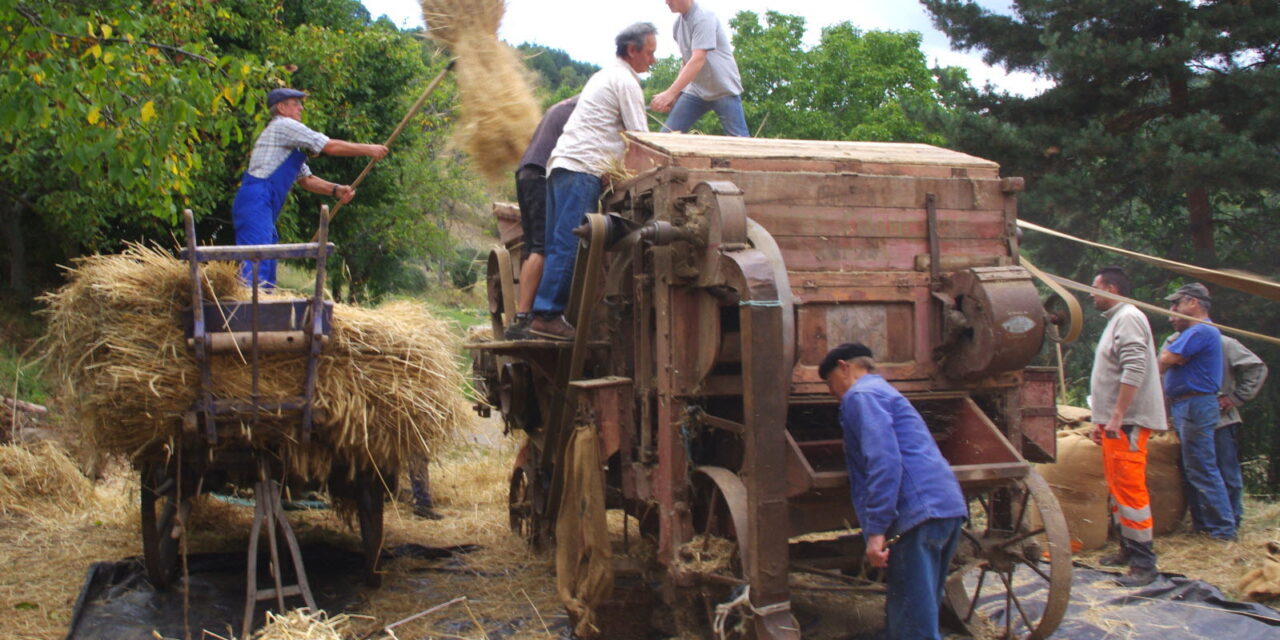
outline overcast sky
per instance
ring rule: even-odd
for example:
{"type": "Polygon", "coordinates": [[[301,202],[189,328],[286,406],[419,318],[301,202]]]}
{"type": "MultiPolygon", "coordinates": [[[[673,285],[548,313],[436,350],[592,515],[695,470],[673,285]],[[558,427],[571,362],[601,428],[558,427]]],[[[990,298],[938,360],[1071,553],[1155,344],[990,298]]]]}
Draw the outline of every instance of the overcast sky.
{"type": "MultiPolygon", "coordinates": [[[[679,55],[670,34],[675,17],[662,0],[507,0],[507,8],[499,36],[511,44],[530,42],[566,51],[574,59],[601,65],[610,62],[613,56],[613,37],[627,25],[640,21],[653,22],[659,29],[657,56],[679,55]]],[[[1025,94],[1038,92],[1046,83],[1026,74],[1006,74],[1002,69],[987,67],[977,54],[951,51],[947,38],[933,27],[927,13],[919,3],[912,0],[697,0],[700,6],[713,12],[725,23],[739,11],[750,10],[762,15],[769,10],[805,17],[807,29],[806,45],[817,43],[822,27],[846,21],[863,30],[916,31],[923,35],[922,47],[930,65],[967,67],[973,83],[978,87],[989,81],[1009,91],[1025,94]]],[[[361,0],[374,17],[385,15],[402,28],[422,25],[421,5],[415,0],[361,0]]],[[[980,4],[996,11],[1007,12],[1010,6],[1009,0],[979,0],[980,4]]]]}

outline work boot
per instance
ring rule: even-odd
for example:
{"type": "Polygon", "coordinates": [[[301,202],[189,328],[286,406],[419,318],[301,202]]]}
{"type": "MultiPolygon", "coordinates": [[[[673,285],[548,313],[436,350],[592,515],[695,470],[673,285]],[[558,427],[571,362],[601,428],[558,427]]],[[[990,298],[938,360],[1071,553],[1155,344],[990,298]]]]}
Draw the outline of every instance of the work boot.
{"type": "Polygon", "coordinates": [[[1158,574],[1154,569],[1145,568],[1131,567],[1126,575],[1120,576],[1114,579],[1114,582],[1120,586],[1134,588],[1149,585],[1155,580],[1158,574]]]}
{"type": "Polygon", "coordinates": [[[550,319],[544,316],[535,316],[530,325],[528,332],[531,336],[547,339],[563,341],[572,341],[575,336],[575,328],[561,315],[557,315],[550,319]]]}
{"type": "Polygon", "coordinates": [[[1099,563],[1104,566],[1113,567],[1128,566],[1130,559],[1130,555],[1122,542],[1120,547],[1116,552],[1103,556],[1099,559],[1099,563]]]}
{"type": "Polygon", "coordinates": [[[504,330],[503,339],[511,341],[526,340],[530,339],[529,330],[532,320],[531,315],[525,315],[517,314],[515,322],[504,330]]]}
{"type": "Polygon", "coordinates": [[[414,515],[424,519],[433,520],[440,520],[444,518],[444,516],[433,509],[431,505],[420,505],[413,505],[412,511],[414,515]]]}

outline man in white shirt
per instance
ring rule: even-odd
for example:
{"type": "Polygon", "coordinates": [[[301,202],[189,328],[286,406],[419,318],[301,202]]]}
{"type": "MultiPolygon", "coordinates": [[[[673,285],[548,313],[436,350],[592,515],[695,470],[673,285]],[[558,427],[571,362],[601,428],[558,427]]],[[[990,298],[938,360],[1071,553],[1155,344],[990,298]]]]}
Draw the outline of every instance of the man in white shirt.
{"type": "MultiPolygon", "coordinates": [[[[232,206],[237,245],[264,245],[277,243],[276,220],[292,187],[296,183],[308,191],[337,198],[344,203],[349,202],[356,193],[350,186],[328,182],[312,174],[305,162],[307,155],[364,156],[380,159],[389,152],[385,145],[354,143],[333,139],[304,125],[301,119],[306,93],[294,89],[283,88],[269,91],[266,104],[273,117],[255,142],[248,166],[232,206]]],[[[275,260],[262,260],[257,279],[266,286],[275,285],[275,260]]],[[[252,263],[246,262],[242,267],[242,275],[246,282],[252,282],[252,263]]]]}
{"type": "Polygon", "coordinates": [[[712,13],[699,7],[693,0],[665,0],[671,11],[680,15],[673,26],[673,34],[681,53],[683,65],[676,79],[668,89],[654,96],[650,106],[655,111],[670,114],[661,131],[687,132],[707,111],[715,110],[725,134],[732,136],[746,137],[750,135],[745,120],[741,99],[743,89],[739,71],[733,54],[729,36],[718,18],[712,13]]]}
{"type": "Polygon", "coordinates": [[[604,177],[610,164],[619,160],[625,149],[622,131],[647,131],[643,95],[638,74],[647,71],[655,61],[656,29],[651,23],[638,23],[624,29],[615,39],[618,61],[593,75],[584,86],[577,107],[569,119],[551,154],[548,166],[544,271],[535,298],[528,334],[535,337],[558,340],[573,340],[575,329],[563,316],[571,288],[577,241],[572,232],[582,221],[584,214],[597,210],[604,177]]]}

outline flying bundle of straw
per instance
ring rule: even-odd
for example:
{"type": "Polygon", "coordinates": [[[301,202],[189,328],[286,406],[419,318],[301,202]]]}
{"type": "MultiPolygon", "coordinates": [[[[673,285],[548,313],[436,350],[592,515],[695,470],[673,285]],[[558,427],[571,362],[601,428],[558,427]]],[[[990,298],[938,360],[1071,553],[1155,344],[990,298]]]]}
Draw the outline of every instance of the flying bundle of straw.
{"type": "Polygon", "coordinates": [[[430,36],[450,49],[456,58],[455,72],[461,101],[458,140],[460,147],[469,154],[480,172],[495,180],[516,167],[541,117],[528,82],[526,72],[513,51],[497,39],[497,31],[505,9],[504,0],[420,0],[430,36]]]}
{"type": "MultiPolygon", "coordinates": [[[[163,251],[134,245],[119,255],[97,255],[80,260],[69,272],[69,283],[44,298],[49,325],[44,347],[53,372],[64,384],[60,394],[90,445],[101,451],[135,457],[171,437],[182,414],[190,409],[199,392],[199,372],[177,318],[190,301],[189,266],[163,251]]],[[[277,444],[292,470],[306,478],[322,479],[335,461],[356,468],[401,466],[406,461],[426,458],[432,449],[450,440],[465,412],[462,376],[453,360],[454,346],[447,327],[416,304],[402,302],[371,309],[335,304],[331,339],[322,352],[318,369],[315,406],[328,414],[308,446],[288,439],[277,444]]],[[[300,395],[305,373],[304,354],[263,354],[260,359],[260,395],[265,398],[300,395]]],[[[218,398],[250,398],[251,366],[237,354],[213,357],[213,395],[218,398]]],[[[201,267],[205,300],[247,300],[251,292],[239,280],[236,265],[217,262],[201,267]]],[[[246,424],[240,436],[259,447],[281,432],[264,427],[256,433],[246,424]]]]}

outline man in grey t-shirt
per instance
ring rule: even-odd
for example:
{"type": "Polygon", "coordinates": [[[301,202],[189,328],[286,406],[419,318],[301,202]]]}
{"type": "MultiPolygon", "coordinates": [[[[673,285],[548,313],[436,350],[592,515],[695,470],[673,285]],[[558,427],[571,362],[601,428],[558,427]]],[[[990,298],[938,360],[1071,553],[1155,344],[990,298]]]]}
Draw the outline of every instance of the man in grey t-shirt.
{"type": "Polygon", "coordinates": [[[654,96],[649,107],[655,111],[670,114],[661,131],[688,131],[696,121],[709,111],[715,110],[726,135],[745,137],[750,135],[746,124],[741,100],[742,86],[739,72],[727,33],[715,15],[697,6],[693,0],[665,0],[671,11],[680,15],[673,28],[673,34],[681,53],[684,63],[676,79],[668,89],[654,96]]]}

